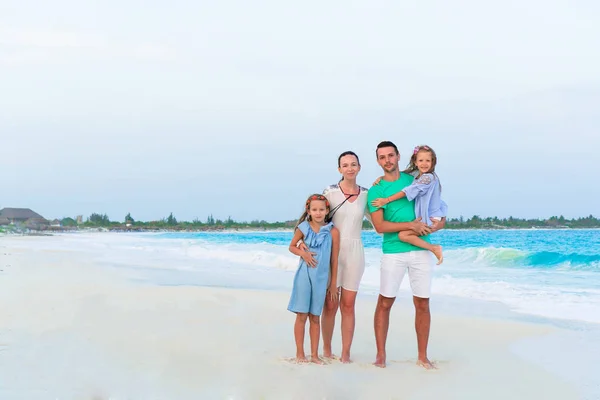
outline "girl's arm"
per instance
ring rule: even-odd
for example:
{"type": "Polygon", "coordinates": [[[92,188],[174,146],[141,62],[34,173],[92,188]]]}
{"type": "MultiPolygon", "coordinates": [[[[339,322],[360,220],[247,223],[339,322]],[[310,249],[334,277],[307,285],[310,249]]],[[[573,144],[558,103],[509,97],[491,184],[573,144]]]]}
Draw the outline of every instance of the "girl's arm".
{"type": "Polygon", "coordinates": [[[337,284],[338,264],[340,244],[340,235],[339,231],[336,227],[332,227],[331,231],[332,239],[332,245],[330,265],[331,271],[331,277],[329,290],[333,300],[337,299],[338,290],[337,289],[337,284]]]}
{"type": "Polygon", "coordinates": [[[313,257],[317,253],[302,250],[299,248],[297,246],[298,241],[302,239],[304,235],[300,229],[295,229],[289,248],[289,251],[297,256],[301,257],[309,266],[314,267],[317,265],[316,259],[313,257]]]}

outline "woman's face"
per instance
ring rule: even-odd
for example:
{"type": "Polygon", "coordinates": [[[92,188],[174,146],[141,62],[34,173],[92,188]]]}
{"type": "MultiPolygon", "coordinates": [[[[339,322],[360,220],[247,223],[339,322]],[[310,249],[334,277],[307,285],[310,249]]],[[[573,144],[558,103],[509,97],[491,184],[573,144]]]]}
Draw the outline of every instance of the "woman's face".
{"type": "Polygon", "coordinates": [[[344,179],[351,180],[355,180],[360,170],[360,166],[357,159],[354,155],[344,155],[340,160],[339,166],[338,170],[342,175],[344,179]]]}

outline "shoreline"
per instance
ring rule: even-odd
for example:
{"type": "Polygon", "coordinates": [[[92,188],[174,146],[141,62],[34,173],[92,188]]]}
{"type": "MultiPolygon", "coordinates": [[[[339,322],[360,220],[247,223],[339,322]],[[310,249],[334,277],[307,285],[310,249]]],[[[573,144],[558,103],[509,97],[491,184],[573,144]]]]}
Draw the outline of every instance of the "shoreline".
{"type": "MultiPolygon", "coordinates": [[[[5,236],[52,236],[60,234],[103,233],[122,233],[159,234],[168,233],[183,234],[206,233],[210,234],[253,233],[259,234],[268,233],[288,233],[293,232],[293,228],[267,228],[263,229],[251,228],[233,228],[211,229],[112,229],[101,227],[93,228],[52,230],[28,231],[0,231],[0,237],[5,236]]],[[[477,231],[599,231],[600,227],[585,228],[583,227],[570,227],[552,228],[548,227],[514,228],[450,228],[446,227],[443,231],[470,231],[468,232],[477,231]]],[[[370,232],[377,233],[373,228],[365,229],[362,232],[370,232]]]]}

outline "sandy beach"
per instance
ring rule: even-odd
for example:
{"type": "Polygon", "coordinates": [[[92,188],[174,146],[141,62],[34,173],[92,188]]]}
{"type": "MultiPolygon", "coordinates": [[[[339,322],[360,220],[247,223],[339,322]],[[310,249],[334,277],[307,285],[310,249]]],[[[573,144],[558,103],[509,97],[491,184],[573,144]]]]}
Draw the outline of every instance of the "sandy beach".
{"type": "MultiPolygon", "coordinates": [[[[0,241],[0,398],[4,400],[23,399],[435,399],[578,399],[578,394],[574,387],[547,371],[520,358],[509,347],[520,340],[545,336],[556,329],[549,326],[445,315],[433,311],[430,357],[440,369],[428,372],[415,365],[416,343],[413,325],[413,310],[407,302],[397,303],[393,308],[388,341],[388,365],[385,370],[372,366],[375,350],[372,321],[376,298],[359,296],[352,365],[345,365],[336,361],[324,366],[294,364],[293,314],[286,310],[289,294],[285,292],[193,286],[161,286],[133,282],[115,269],[106,269],[84,250],[29,246],[33,241],[51,240],[47,238],[23,237],[0,241]]],[[[340,350],[339,315],[333,347],[340,350]]]]}

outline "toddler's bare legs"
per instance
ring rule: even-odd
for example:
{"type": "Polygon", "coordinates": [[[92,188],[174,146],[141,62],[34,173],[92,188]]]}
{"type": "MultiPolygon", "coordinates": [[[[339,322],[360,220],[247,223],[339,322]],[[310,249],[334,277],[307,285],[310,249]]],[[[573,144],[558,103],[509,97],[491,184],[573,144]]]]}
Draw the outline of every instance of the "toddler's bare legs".
{"type": "Polygon", "coordinates": [[[442,264],[443,258],[442,247],[439,245],[430,244],[422,239],[412,231],[400,231],[399,234],[399,239],[403,242],[411,244],[418,247],[423,248],[430,251],[435,255],[438,260],[437,265],[442,264]]]}
{"type": "Polygon", "coordinates": [[[309,314],[310,326],[309,331],[310,329],[311,353],[311,362],[319,364],[324,364],[323,360],[320,359],[318,355],[319,340],[321,332],[320,331],[320,317],[315,315],[309,314]]]}
{"type": "Polygon", "coordinates": [[[296,361],[300,363],[307,363],[308,361],[305,355],[304,349],[304,345],[305,327],[308,314],[304,313],[296,313],[296,320],[294,326],[294,334],[296,345],[297,350],[296,355],[296,361]]]}

